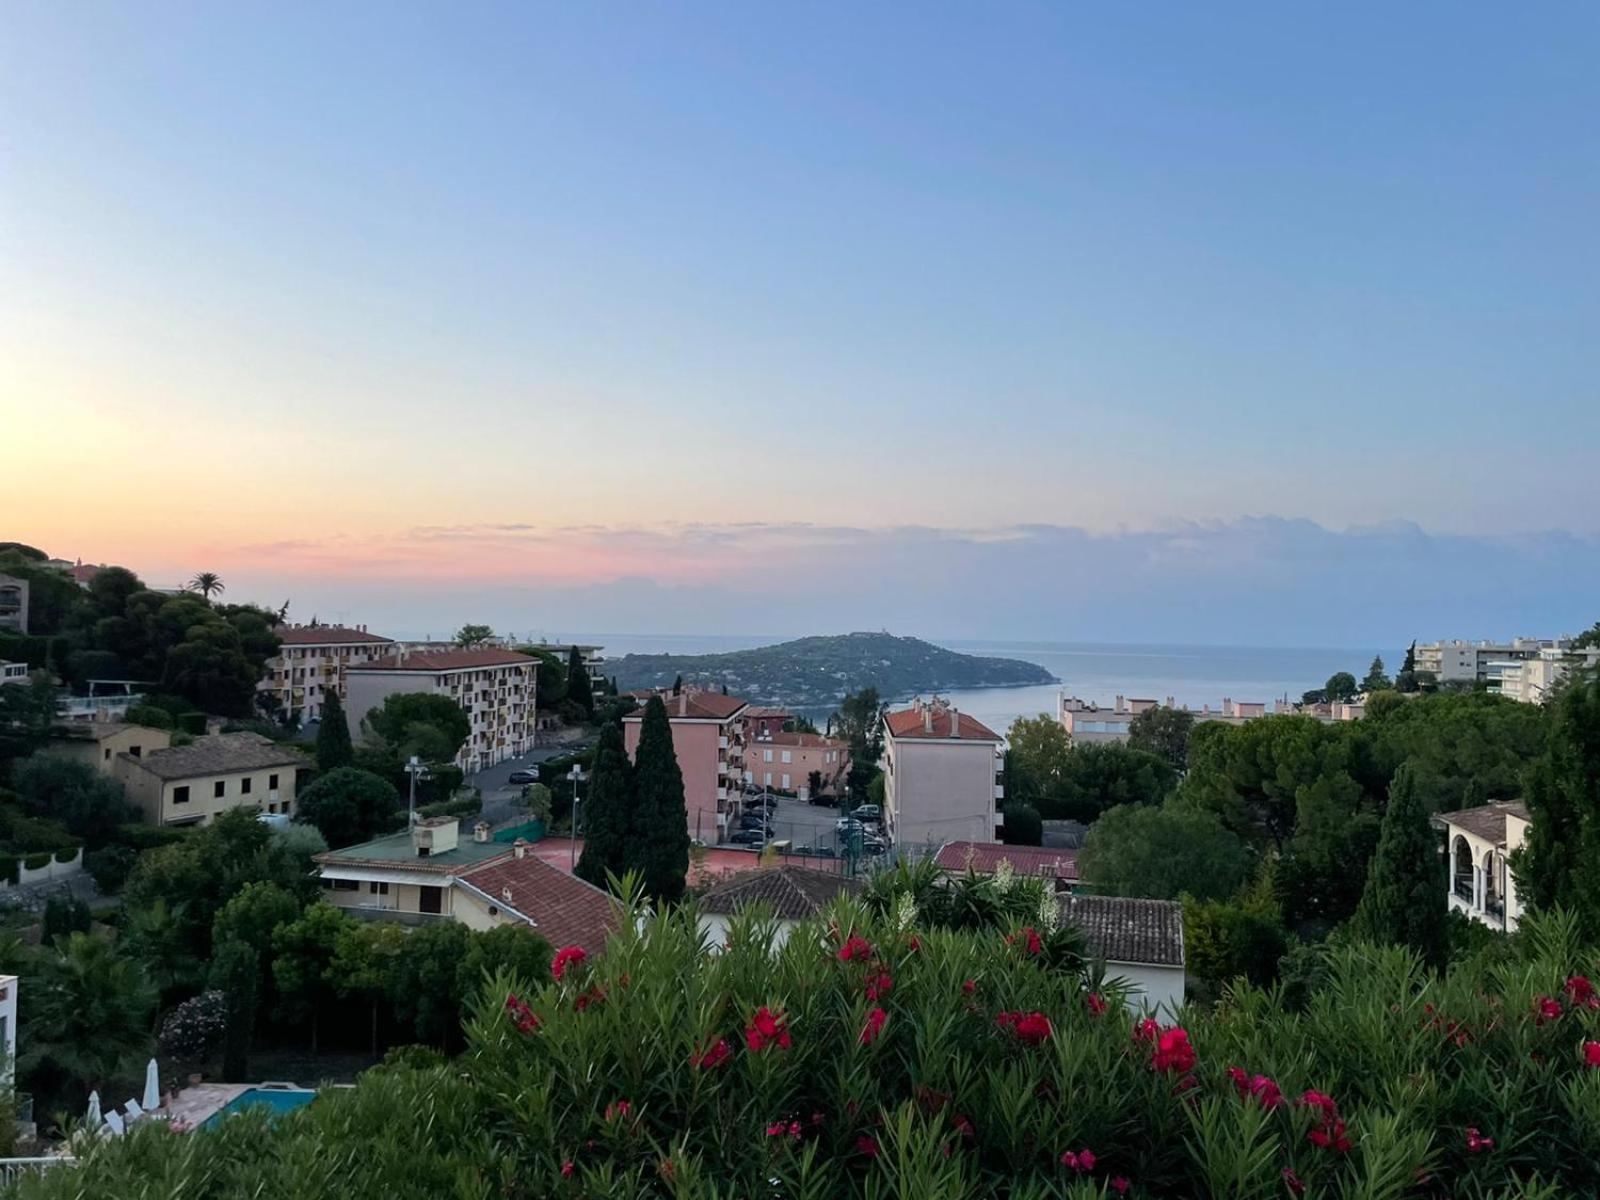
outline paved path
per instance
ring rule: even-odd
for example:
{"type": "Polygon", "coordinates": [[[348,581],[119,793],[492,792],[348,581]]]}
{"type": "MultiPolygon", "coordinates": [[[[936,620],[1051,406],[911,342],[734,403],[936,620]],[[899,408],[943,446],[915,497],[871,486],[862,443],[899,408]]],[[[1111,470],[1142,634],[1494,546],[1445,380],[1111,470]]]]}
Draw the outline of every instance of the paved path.
{"type": "Polygon", "coordinates": [[[466,783],[479,789],[483,799],[483,819],[489,821],[491,825],[499,825],[524,811],[521,800],[523,785],[513,785],[508,782],[509,775],[516,770],[534,768],[541,763],[568,753],[576,747],[564,746],[539,747],[523,755],[484,769],[466,778],[466,783]]]}

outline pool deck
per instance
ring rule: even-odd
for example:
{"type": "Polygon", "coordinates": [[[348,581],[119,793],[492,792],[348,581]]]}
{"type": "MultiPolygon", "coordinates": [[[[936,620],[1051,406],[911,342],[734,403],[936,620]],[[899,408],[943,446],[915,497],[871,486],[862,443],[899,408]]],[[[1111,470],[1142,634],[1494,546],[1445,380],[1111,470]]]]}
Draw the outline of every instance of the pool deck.
{"type": "Polygon", "coordinates": [[[184,1122],[189,1128],[197,1128],[237,1097],[260,1085],[244,1083],[202,1083],[183,1088],[164,1111],[172,1120],[184,1122]]]}

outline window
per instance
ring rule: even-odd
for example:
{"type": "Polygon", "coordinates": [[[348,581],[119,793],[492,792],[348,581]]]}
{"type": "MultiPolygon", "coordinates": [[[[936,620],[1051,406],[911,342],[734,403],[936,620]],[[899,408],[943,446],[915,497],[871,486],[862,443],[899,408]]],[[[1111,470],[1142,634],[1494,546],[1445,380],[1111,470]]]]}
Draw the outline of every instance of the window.
{"type": "Polygon", "coordinates": [[[773,777],[771,772],[764,773],[764,786],[769,787],[771,786],[773,777]]]}
{"type": "Polygon", "coordinates": [[[225,796],[226,792],[226,780],[219,780],[214,783],[213,794],[215,798],[221,798],[225,796]]]}
{"type": "Polygon", "coordinates": [[[792,752],[788,750],[781,751],[781,763],[788,764],[792,763],[792,752]]]}
{"type": "Polygon", "coordinates": [[[359,881],[343,879],[331,879],[324,876],[321,880],[321,885],[325,890],[342,891],[354,891],[359,890],[359,881]]]}
{"type": "Polygon", "coordinates": [[[172,800],[174,804],[188,803],[190,796],[190,790],[188,785],[174,787],[172,794],[172,800]]]}
{"type": "Polygon", "coordinates": [[[268,786],[269,790],[277,790],[279,786],[279,776],[276,774],[269,775],[268,786]]]}
{"type": "Polygon", "coordinates": [[[781,776],[781,788],[788,791],[791,787],[791,776],[786,773],[781,776]]]}
{"type": "Polygon", "coordinates": [[[766,749],[762,752],[764,756],[763,761],[769,763],[773,761],[773,753],[771,749],[766,749]]]}
{"type": "Polygon", "coordinates": [[[247,795],[252,793],[253,783],[253,777],[246,776],[240,782],[240,788],[241,794],[247,795]]]}
{"type": "Polygon", "coordinates": [[[142,756],[142,745],[131,745],[128,752],[131,757],[138,758],[142,756]]]}
{"type": "Polygon", "coordinates": [[[103,750],[103,761],[108,761],[111,757],[111,751],[109,747],[103,750]]]}
{"type": "Polygon", "coordinates": [[[386,882],[369,882],[369,894],[376,895],[387,895],[389,892],[389,884],[386,882]]]}
{"type": "Polygon", "coordinates": [[[420,886],[419,891],[419,912],[437,914],[442,913],[442,902],[443,888],[435,886],[420,886]]]}

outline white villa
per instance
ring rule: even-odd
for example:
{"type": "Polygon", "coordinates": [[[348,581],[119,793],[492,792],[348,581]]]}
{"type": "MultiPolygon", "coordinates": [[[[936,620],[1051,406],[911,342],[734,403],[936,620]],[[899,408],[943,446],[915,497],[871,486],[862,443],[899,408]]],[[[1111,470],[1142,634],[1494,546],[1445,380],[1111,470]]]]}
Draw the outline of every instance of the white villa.
{"type": "Polygon", "coordinates": [[[1508,862],[1509,856],[1524,844],[1531,820],[1527,810],[1520,802],[1499,802],[1439,815],[1434,819],[1446,832],[1446,848],[1449,876],[1448,907],[1504,933],[1515,930],[1523,910],[1508,862]]]}

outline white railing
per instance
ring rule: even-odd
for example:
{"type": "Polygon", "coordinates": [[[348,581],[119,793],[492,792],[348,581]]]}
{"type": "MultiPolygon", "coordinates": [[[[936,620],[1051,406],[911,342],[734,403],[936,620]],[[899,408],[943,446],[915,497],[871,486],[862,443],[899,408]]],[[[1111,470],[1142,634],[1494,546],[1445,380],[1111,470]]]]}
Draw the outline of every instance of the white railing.
{"type": "Polygon", "coordinates": [[[44,1156],[34,1157],[0,1158],[0,1186],[13,1184],[26,1176],[39,1173],[54,1167],[75,1165],[77,1160],[71,1156],[44,1156]]]}

